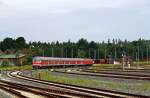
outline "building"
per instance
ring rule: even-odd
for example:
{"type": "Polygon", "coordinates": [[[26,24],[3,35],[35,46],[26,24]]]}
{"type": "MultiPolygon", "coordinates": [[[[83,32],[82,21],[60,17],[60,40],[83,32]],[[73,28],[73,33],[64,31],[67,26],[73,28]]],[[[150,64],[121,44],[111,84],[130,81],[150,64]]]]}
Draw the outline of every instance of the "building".
{"type": "Polygon", "coordinates": [[[16,55],[18,54],[0,54],[0,66],[11,65],[22,65],[24,61],[25,55],[21,54],[16,55]]]}

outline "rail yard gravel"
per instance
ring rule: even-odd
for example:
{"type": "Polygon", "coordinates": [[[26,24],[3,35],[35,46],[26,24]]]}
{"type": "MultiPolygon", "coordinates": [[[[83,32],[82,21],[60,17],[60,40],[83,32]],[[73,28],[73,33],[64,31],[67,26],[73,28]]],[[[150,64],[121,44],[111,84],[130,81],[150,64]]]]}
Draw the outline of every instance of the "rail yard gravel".
{"type": "MultiPolygon", "coordinates": [[[[70,78],[71,79],[81,79],[90,80],[90,82],[93,82],[93,86],[92,84],[91,86],[92,83],[83,85],[81,84],[76,84],[78,85],[91,87],[96,88],[108,89],[113,90],[120,91],[124,92],[137,94],[146,95],[150,96],[150,85],[149,81],[137,80],[126,79],[114,78],[105,77],[89,76],[80,75],[70,74],[62,73],[52,72],[48,71],[49,75],[51,76],[55,76],[59,78],[59,77],[63,77],[68,78],[68,82],[70,78]]],[[[35,71],[32,73],[44,72],[48,70],[40,70],[39,71],[35,71]]],[[[30,75],[29,73],[28,71],[28,75],[30,75]]]]}

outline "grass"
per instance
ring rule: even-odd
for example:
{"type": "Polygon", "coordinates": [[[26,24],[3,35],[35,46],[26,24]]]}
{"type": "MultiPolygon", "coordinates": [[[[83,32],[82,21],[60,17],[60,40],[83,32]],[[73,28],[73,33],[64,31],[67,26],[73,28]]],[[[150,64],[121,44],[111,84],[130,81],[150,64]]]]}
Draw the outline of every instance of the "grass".
{"type": "MultiPolygon", "coordinates": [[[[96,70],[109,69],[122,69],[122,64],[94,64],[93,66],[88,69],[91,69],[96,70]]],[[[134,62],[134,65],[131,65],[131,67],[136,67],[137,64],[139,67],[150,69],[150,60],[149,62],[145,61],[140,61],[138,62],[134,62]]]]}
{"type": "Polygon", "coordinates": [[[42,79],[43,80],[47,80],[55,82],[63,83],[68,84],[80,85],[85,86],[89,86],[93,84],[93,82],[96,86],[97,84],[98,86],[99,82],[92,80],[80,78],[68,78],[63,76],[59,76],[49,75],[48,72],[40,72],[42,73],[37,73],[33,75],[33,77],[42,79]]]}
{"type": "Polygon", "coordinates": [[[0,69],[2,71],[7,71],[5,70],[9,71],[20,70],[31,70],[32,68],[32,66],[30,65],[26,65],[22,66],[1,66],[0,69]]]}
{"type": "Polygon", "coordinates": [[[136,62],[134,63],[139,63],[141,65],[150,65],[150,61],[146,62],[148,61],[138,61],[140,62],[136,62]]]}
{"type": "Polygon", "coordinates": [[[119,64],[114,65],[116,64],[94,64],[93,66],[88,69],[92,69],[96,70],[105,69],[119,69],[123,67],[119,64]]]}
{"type": "Polygon", "coordinates": [[[128,82],[121,81],[123,82],[115,81],[115,82],[111,80],[111,81],[104,80],[98,79],[89,79],[89,76],[88,78],[86,77],[82,78],[84,77],[78,77],[74,78],[73,76],[71,77],[66,76],[68,75],[57,75],[51,74],[47,71],[38,72],[36,71],[32,74],[34,78],[39,78],[39,79],[51,81],[56,82],[68,84],[78,85],[87,87],[100,88],[110,89],[117,90],[135,91],[144,92],[144,93],[146,92],[150,92],[150,83],[146,81],[145,83],[145,81],[141,82],[138,81],[137,83],[131,82],[128,83],[128,82]]]}

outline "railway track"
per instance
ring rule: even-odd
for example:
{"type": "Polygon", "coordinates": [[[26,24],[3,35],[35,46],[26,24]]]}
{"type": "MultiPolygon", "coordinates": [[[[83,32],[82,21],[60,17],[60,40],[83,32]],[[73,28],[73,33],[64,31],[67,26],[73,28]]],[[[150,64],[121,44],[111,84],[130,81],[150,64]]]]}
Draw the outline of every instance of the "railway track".
{"type": "Polygon", "coordinates": [[[132,76],[145,77],[150,77],[150,73],[138,72],[121,72],[107,71],[102,71],[88,70],[83,70],[83,72],[94,73],[107,74],[112,74],[119,75],[132,76]]]}
{"type": "Polygon", "coordinates": [[[26,76],[22,75],[19,71],[17,74],[18,75],[9,74],[12,76],[16,78],[24,79],[25,80],[29,81],[36,82],[44,84],[53,86],[63,88],[72,90],[86,93],[87,94],[93,95],[92,96],[88,98],[101,97],[116,98],[130,98],[128,97],[133,98],[131,97],[136,98],[149,98],[149,96],[140,95],[127,93],[123,92],[114,91],[102,89],[97,89],[86,87],[71,85],[59,83],[47,81],[36,79],[26,76]]]}
{"type": "Polygon", "coordinates": [[[5,91],[9,93],[10,95],[15,97],[16,98],[16,97],[19,98],[29,98],[23,95],[19,92],[11,88],[5,87],[7,86],[0,85],[0,89],[5,91]]]}
{"type": "Polygon", "coordinates": [[[139,73],[141,72],[144,73],[142,72],[146,73],[150,73],[150,69],[128,69],[124,70],[118,69],[101,69],[97,70],[93,69],[87,69],[89,68],[85,69],[82,70],[84,70],[97,71],[104,71],[111,72],[109,71],[122,72],[139,72],[139,73]]]}
{"type": "Polygon", "coordinates": [[[111,72],[113,73],[109,72],[92,72],[88,71],[78,72],[80,71],[76,72],[68,72],[60,71],[56,71],[54,72],[63,73],[71,74],[80,75],[92,76],[105,77],[115,78],[130,79],[142,80],[146,80],[150,81],[150,76],[148,75],[142,75],[128,74],[115,73],[111,72]]]}
{"type": "Polygon", "coordinates": [[[2,89],[6,91],[15,96],[18,98],[31,98],[31,96],[34,96],[34,98],[36,97],[41,98],[70,98],[67,96],[63,96],[65,95],[60,94],[60,91],[59,94],[56,94],[56,91],[54,91],[50,93],[48,90],[37,87],[26,85],[15,83],[5,81],[1,80],[0,81],[0,89],[2,89]]]}
{"type": "MultiPolygon", "coordinates": [[[[62,90],[64,91],[57,89],[59,88],[55,89],[54,88],[54,87],[51,86],[55,86],[54,85],[50,85],[49,83],[49,85],[45,83],[38,82],[36,81],[32,81],[28,79],[22,77],[22,78],[19,76],[20,77],[16,76],[15,76],[10,73],[9,75],[15,78],[17,78],[29,81],[38,83],[43,84],[45,84],[51,87],[53,88],[47,89],[46,88],[42,88],[42,90],[55,93],[62,95],[67,95],[67,97],[55,97],[58,98],[98,98],[103,97],[105,96],[100,96],[92,94],[84,93],[80,93],[78,90],[77,92],[72,90],[71,89],[69,93],[67,90],[62,90]]],[[[29,86],[27,85],[27,87],[31,87],[29,86]]],[[[60,88],[62,87],[56,86],[60,88]]],[[[114,96],[116,97],[115,94],[114,96]]],[[[123,97],[118,97],[121,98],[123,97]]],[[[105,95],[104,93],[103,95],[105,95]]]]}
{"type": "Polygon", "coordinates": [[[106,69],[98,69],[94,68],[96,69],[92,69],[86,68],[88,69],[82,69],[85,70],[92,70],[96,71],[94,70],[99,71],[109,71],[122,72],[139,72],[150,73],[150,69],[124,69],[126,70],[118,69],[112,69],[114,68],[106,69]]]}

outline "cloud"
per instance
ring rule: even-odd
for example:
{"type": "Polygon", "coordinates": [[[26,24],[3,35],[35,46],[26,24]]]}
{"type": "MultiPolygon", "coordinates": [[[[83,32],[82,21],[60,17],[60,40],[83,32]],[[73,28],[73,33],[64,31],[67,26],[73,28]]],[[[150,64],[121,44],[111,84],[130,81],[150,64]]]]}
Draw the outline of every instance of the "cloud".
{"type": "Polygon", "coordinates": [[[67,14],[71,13],[75,11],[79,11],[83,9],[110,9],[115,8],[122,9],[143,8],[143,6],[150,6],[146,4],[149,4],[148,0],[3,0],[1,1],[5,3],[5,8],[4,5],[2,10],[1,8],[1,14],[4,13],[8,13],[9,15],[17,13],[29,13],[27,14],[34,13],[39,13],[60,14],[67,14]]]}
{"type": "Polygon", "coordinates": [[[0,2],[0,7],[4,4],[1,0],[0,2]]]}
{"type": "Polygon", "coordinates": [[[86,8],[121,8],[126,7],[127,9],[130,5],[130,7],[137,6],[145,4],[146,1],[147,3],[147,0],[2,0],[10,6],[17,7],[15,8],[30,9],[51,10],[55,10],[57,11],[61,9],[73,10],[77,9],[86,8]]]}
{"type": "MultiPolygon", "coordinates": [[[[140,36],[135,33],[141,32],[150,32],[149,26],[150,24],[149,20],[150,14],[149,10],[150,8],[150,0],[1,0],[3,6],[0,9],[0,34],[2,33],[3,37],[8,36],[13,37],[22,35],[29,40],[53,41],[58,40],[64,41],[70,39],[74,40],[78,40],[81,36],[91,40],[106,40],[109,38],[127,38],[134,39],[140,36]],[[33,39],[32,35],[36,36],[33,39]],[[115,33],[119,31],[121,33],[115,33]],[[5,34],[2,32],[6,32],[5,34]]],[[[147,38],[150,37],[149,33],[144,33],[143,36],[147,38]]]]}

